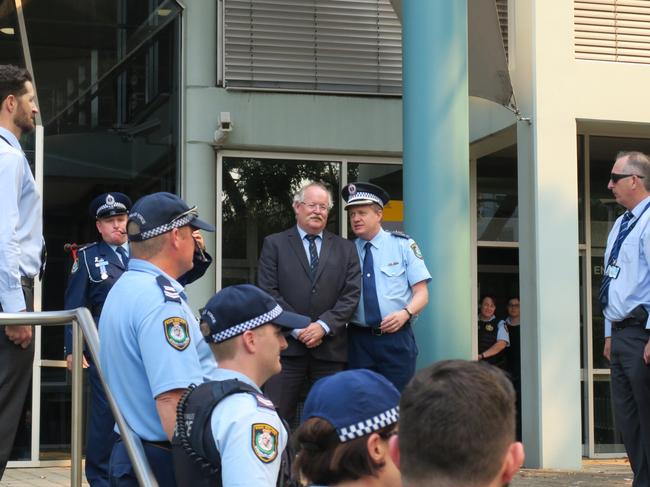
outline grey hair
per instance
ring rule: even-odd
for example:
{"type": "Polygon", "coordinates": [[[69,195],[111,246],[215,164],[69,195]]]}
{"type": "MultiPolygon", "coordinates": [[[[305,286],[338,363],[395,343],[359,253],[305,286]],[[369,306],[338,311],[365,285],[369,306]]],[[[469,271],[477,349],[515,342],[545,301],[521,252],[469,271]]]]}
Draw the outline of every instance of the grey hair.
{"type": "Polygon", "coordinates": [[[616,160],[627,157],[626,168],[631,168],[634,172],[636,174],[643,176],[643,184],[646,191],[650,191],[650,158],[645,154],[639,151],[621,151],[616,155],[616,160]]]}
{"type": "Polygon", "coordinates": [[[330,190],[324,183],[316,181],[312,181],[306,184],[305,184],[294,194],[293,198],[293,202],[294,206],[300,203],[304,203],[304,194],[307,189],[311,187],[317,187],[323,190],[327,193],[328,197],[328,209],[331,209],[333,206],[333,198],[332,194],[330,190]]]}

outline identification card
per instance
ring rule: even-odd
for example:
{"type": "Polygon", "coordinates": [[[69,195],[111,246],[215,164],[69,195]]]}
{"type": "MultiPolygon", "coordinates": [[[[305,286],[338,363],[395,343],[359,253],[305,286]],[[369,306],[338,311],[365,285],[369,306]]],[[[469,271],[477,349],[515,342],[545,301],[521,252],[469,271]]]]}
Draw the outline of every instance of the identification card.
{"type": "Polygon", "coordinates": [[[615,265],[608,265],[605,271],[606,275],[612,279],[616,279],[618,276],[620,272],[620,267],[619,267],[615,265]]]}

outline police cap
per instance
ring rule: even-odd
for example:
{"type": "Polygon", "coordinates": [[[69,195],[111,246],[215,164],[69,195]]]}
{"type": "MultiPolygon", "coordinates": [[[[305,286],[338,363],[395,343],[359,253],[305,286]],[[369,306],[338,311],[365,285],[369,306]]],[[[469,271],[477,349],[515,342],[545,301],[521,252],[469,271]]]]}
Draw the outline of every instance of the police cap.
{"type": "Polygon", "coordinates": [[[389,194],[382,188],[369,182],[356,182],[349,184],[343,188],[341,193],[343,198],[346,202],[345,209],[352,206],[376,204],[383,208],[385,204],[387,204],[390,199],[389,194]]]}
{"type": "Polygon", "coordinates": [[[398,422],[399,416],[399,404],[400,394],[393,384],[380,374],[366,369],[355,369],[341,372],[321,379],[316,382],[310,391],[305,402],[302,417],[303,422],[313,417],[323,418],[335,427],[340,442],[344,442],[365,436],[398,422]]]}
{"type": "Polygon", "coordinates": [[[309,317],[285,311],[268,293],[253,285],[245,284],[226,287],[212,297],[201,312],[201,321],[209,325],[209,335],[204,336],[207,342],[220,343],[243,333],[266,324],[271,323],[287,329],[297,329],[307,327],[311,321],[309,317]]]}
{"type": "Polygon", "coordinates": [[[163,234],[186,225],[211,232],[215,231],[215,227],[199,219],[197,210],[195,206],[191,208],[179,197],[167,192],[159,192],[142,197],[134,204],[130,213],[127,225],[128,238],[132,241],[143,241],[163,234]]]}
{"type": "Polygon", "coordinates": [[[111,192],[102,194],[93,199],[89,206],[88,210],[91,217],[97,219],[106,218],[118,215],[127,214],[132,206],[132,202],[128,196],[119,192],[111,192]]]}

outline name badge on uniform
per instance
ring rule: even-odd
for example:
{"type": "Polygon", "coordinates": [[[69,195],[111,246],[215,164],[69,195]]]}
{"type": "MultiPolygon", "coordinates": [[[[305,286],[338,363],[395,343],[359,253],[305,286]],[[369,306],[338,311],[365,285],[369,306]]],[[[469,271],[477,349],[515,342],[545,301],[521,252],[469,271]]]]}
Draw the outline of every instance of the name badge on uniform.
{"type": "Polygon", "coordinates": [[[612,279],[617,279],[618,276],[620,272],[620,267],[619,267],[615,265],[608,265],[605,271],[605,274],[612,279]]]}

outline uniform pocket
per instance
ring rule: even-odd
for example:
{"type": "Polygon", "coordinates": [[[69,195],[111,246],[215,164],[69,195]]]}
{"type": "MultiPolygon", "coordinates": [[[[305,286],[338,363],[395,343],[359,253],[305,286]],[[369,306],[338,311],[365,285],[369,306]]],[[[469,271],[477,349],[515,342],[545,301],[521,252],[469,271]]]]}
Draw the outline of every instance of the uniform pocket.
{"type": "Polygon", "coordinates": [[[396,265],[386,265],[380,267],[381,277],[384,283],[387,296],[401,296],[404,292],[405,288],[408,284],[405,274],[407,269],[403,265],[400,264],[396,265]]]}

